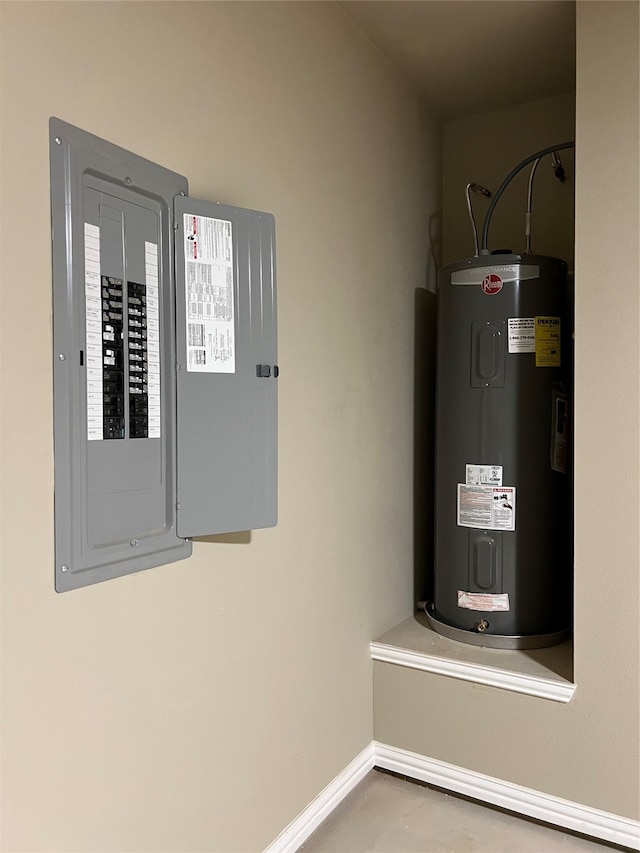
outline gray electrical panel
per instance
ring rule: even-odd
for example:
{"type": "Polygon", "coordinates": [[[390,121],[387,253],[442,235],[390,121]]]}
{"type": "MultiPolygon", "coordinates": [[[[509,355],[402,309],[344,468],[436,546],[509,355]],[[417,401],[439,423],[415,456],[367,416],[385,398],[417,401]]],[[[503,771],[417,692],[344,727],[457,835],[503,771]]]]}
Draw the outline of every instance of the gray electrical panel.
{"type": "Polygon", "coordinates": [[[274,224],[270,215],[189,199],[185,178],[57,119],[50,119],[53,260],[55,519],[56,590],[61,592],[188,557],[193,536],[276,524],[277,410],[274,224]]]}

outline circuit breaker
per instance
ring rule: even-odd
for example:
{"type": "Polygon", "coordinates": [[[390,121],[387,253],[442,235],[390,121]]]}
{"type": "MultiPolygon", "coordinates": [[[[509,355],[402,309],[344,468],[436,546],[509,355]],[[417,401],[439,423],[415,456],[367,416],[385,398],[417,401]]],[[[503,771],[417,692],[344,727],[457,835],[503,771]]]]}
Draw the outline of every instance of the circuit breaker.
{"type": "Polygon", "coordinates": [[[53,268],[54,421],[56,590],[61,592],[189,557],[191,537],[273,526],[277,519],[277,381],[275,231],[272,215],[189,198],[186,178],[59,120],[50,119],[53,268]]]}

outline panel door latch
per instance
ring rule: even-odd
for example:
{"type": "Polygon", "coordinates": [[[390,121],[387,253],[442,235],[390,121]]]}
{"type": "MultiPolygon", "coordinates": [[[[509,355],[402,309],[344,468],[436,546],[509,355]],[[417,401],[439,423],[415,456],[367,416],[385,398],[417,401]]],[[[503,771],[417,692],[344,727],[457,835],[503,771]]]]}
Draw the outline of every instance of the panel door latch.
{"type": "Polygon", "coordinates": [[[272,376],[276,379],[279,375],[279,367],[276,365],[272,366],[267,364],[257,364],[256,367],[256,374],[258,378],[269,378],[272,376]]]}

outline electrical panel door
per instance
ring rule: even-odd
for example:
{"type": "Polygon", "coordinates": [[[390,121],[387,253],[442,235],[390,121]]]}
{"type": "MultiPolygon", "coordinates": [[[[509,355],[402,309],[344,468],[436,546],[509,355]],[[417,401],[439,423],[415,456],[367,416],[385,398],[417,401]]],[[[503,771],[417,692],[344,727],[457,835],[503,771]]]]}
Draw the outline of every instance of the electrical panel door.
{"type": "Polygon", "coordinates": [[[277,377],[275,245],[274,218],[269,214],[178,196],[175,200],[175,223],[177,300],[176,304],[178,452],[178,533],[182,536],[194,536],[275,526],[277,517],[277,377]]]}

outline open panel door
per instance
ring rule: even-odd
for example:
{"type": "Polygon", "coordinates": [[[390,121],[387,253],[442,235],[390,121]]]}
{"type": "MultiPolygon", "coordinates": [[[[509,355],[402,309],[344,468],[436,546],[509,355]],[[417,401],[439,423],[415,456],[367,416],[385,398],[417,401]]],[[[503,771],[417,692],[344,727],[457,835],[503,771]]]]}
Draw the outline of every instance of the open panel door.
{"type": "Polygon", "coordinates": [[[275,526],[277,519],[277,376],[275,230],[273,215],[185,197],[179,195],[174,198],[174,220],[176,280],[177,428],[177,532],[181,538],[275,526]]]}

